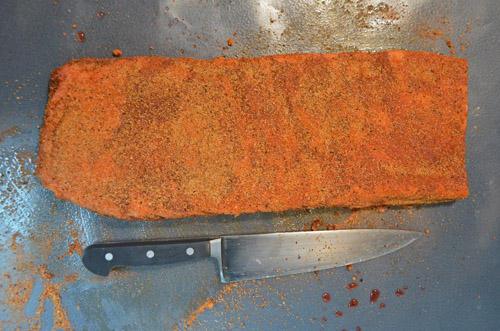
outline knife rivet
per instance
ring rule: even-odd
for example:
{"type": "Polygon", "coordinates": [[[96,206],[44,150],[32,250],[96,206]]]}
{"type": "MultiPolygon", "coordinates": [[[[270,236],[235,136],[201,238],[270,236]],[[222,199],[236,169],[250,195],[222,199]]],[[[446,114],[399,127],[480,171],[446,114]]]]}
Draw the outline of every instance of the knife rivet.
{"type": "Polygon", "coordinates": [[[194,254],[194,249],[191,247],[190,247],[186,249],[186,254],[190,256],[194,254]]]}
{"type": "Polygon", "coordinates": [[[111,253],[106,253],[105,256],[105,260],[109,261],[113,260],[113,254],[111,253]]]}
{"type": "Polygon", "coordinates": [[[154,251],[150,250],[149,250],[146,252],[146,256],[151,259],[152,258],[153,258],[155,254],[154,251]]]}

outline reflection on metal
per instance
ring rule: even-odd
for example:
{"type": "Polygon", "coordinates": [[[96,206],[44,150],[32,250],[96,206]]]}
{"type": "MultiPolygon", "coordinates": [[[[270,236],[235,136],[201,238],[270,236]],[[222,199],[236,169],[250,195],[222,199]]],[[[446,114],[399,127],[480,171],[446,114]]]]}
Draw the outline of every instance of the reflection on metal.
{"type": "Polygon", "coordinates": [[[363,230],[356,230],[320,231],[302,232],[274,233],[259,235],[231,236],[222,238],[222,281],[229,282],[273,277],[332,268],[361,262],[393,252],[411,243],[423,235],[422,233],[409,231],[393,230],[363,230]]]}

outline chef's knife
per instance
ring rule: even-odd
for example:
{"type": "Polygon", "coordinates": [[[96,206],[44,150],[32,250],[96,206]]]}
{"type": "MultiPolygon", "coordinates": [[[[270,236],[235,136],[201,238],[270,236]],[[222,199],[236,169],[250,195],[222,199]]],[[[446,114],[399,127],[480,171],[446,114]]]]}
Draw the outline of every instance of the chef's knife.
{"type": "Polygon", "coordinates": [[[93,273],[106,277],[113,268],[120,266],[158,265],[215,257],[219,264],[221,282],[232,282],[273,277],[332,268],[369,260],[395,251],[411,243],[420,237],[422,233],[410,231],[378,229],[294,232],[226,236],[218,238],[162,241],[144,241],[107,243],[90,245],[85,250],[82,257],[83,264],[93,273]]]}

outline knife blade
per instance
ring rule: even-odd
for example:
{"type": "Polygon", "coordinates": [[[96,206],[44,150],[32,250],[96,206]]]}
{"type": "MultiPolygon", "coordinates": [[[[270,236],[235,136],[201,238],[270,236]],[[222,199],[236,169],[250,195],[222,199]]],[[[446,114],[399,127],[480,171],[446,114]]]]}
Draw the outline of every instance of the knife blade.
{"type": "Polygon", "coordinates": [[[219,238],[211,238],[180,240],[119,242],[88,245],[82,256],[82,261],[86,268],[97,275],[107,276],[114,267],[124,266],[157,265],[197,260],[203,258],[213,258],[218,262],[221,282],[225,283],[274,277],[332,268],[361,262],[393,252],[413,242],[423,235],[421,232],[383,229],[361,229],[351,230],[292,232],[224,236],[219,238]]]}

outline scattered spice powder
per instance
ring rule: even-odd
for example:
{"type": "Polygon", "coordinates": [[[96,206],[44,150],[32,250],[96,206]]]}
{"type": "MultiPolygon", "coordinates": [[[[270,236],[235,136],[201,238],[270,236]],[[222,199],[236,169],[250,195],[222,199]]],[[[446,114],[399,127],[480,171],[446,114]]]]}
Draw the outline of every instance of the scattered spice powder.
{"type": "Polygon", "coordinates": [[[51,279],[54,278],[54,274],[48,272],[47,269],[46,265],[41,264],[39,268],[41,276],[47,279],[51,279]]]}
{"type": "Polygon", "coordinates": [[[45,307],[44,307],[46,299],[52,301],[53,305],[54,329],[59,329],[68,330],[73,329],[73,325],[70,322],[67,313],[62,304],[60,293],[61,284],[57,284],[50,281],[46,281],[44,285],[44,290],[39,300],[39,305],[36,314],[38,320],[42,319],[41,318],[41,314],[45,311],[45,307]]]}
{"type": "MultiPolygon", "coordinates": [[[[3,318],[0,322],[0,329],[18,330],[23,329],[33,330],[56,329],[72,330],[73,326],[70,322],[62,302],[61,295],[62,287],[77,280],[77,274],[69,275],[64,273],[65,268],[56,268],[64,274],[57,274],[47,266],[54,258],[54,242],[60,243],[68,239],[65,231],[49,230],[43,225],[36,232],[25,235],[14,233],[8,246],[10,250],[7,254],[1,256],[4,269],[10,272],[0,274],[3,278],[0,287],[0,301],[1,309],[7,318],[3,318]],[[28,302],[35,304],[36,311],[29,311],[28,302]],[[50,309],[46,311],[46,304],[50,305],[50,309]],[[35,286],[40,290],[34,291],[35,286]],[[52,326],[44,324],[50,322],[52,326]],[[51,318],[46,314],[51,313],[51,318]],[[42,325],[42,314],[44,318],[42,325]]],[[[20,166],[16,175],[13,179],[13,183],[20,189],[30,189],[31,179],[35,176],[29,165],[34,164],[35,157],[27,152],[15,155],[20,166]]],[[[69,234],[75,239],[70,247],[71,251],[81,251],[81,245],[78,239],[80,233],[76,229],[69,234]]],[[[65,224],[71,225],[72,221],[66,221],[65,224]]]]}
{"type": "Polygon", "coordinates": [[[82,245],[78,238],[75,238],[73,242],[70,246],[69,254],[71,255],[74,252],[80,255],[81,256],[83,252],[82,245]]]}
{"type": "Polygon", "coordinates": [[[4,305],[9,306],[9,319],[3,326],[19,327],[19,325],[24,325],[31,330],[42,330],[42,321],[41,317],[45,310],[45,303],[47,300],[52,302],[53,308],[53,329],[73,330],[73,326],[70,322],[67,313],[62,304],[60,290],[63,285],[75,281],[71,278],[65,279],[66,282],[60,283],[56,283],[51,280],[56,276],[53,273],[48,271],[46,265],[43,264],[37,267],[33,266],[25,256],[19,254],[14,269],[25,277],[29,275],[27,279],[19,278],[19,274],[15,282],[9,274],[5,275],[9,282],[8,290],[0,301],[4,305]],[[38,299],[38,307],[33,316],[29,318],[24,311],[32,295],[32,291],[36,278],[36,274],[43,285],[43,290],[41,295],[38,299]]]}
{"type": "Polygon", "coordinates": [[[455,54],[454,45],[451,41],[452,40],[448,40],[447,39],[446,44],[450,49],[450,52],[452,56],[453,56],[457,55],[455,54]]]}
{"type": "Polygon", "coordinates": [[[73,282],[77,280],[78,279],[78,275],[76,272],[75,274],[69,275],[64,276],[64,280],[69,282],[73,282]]]}
{"type": "Polygon", "coordinates": [[[420,32],[419,35],[426,37],[433,40],[438,40],[440,36],[444,35],[443,34],[443,32],[438,30],[431,31],[427,30],[423,30],[425,31],[420,32]]]}
{"type": "Polygon", "coordinates": [[[17,312],[23,312],[31,296],[31,292],[34,285],[34,278],[30,278],[26,280],[24,280],[13,282],[11,279],[9,274],[6,274],[9,282],[8,291],[8,297],[7,301],[9,305],[9,308],[17,312]]]}
{"type": "Polygon", "coordinates": [[[70,245],[68,251],[66,252],[58,258],[60,260],[66,256],[71,255],[74,253],[76,253],[81,256],[83,252],[82,244],[79,240],[78,237],[78,233],[75,231],[70,234],[74,237],[74,238],[73,242],[70,245]]]}
{"type": "Polygon", "coordinates": [[[317,219],[315,220],[314,220],[311,226],[311,230],[314,231],[318,231],[319,229],[319,225],[320,227],[321,221],[317,219]]]}
{"type": "Polygon", "coordinates": [[[227,285],[215,299],[210,298],[204,302],[194,311],[185,319],[185,326],[188,327],[192,325],[195,322],[199,315],[203,313],[207,309],[211,309],[218,303],[223,300],[224,296],[232,293],[237,285],[237,283],[232,283],[227,285]]]}
{"type": "Polygon", "coordinates": [[[13,127],[7,130],[0,133],[0,143],[5,139],[9,137],[11,137],[17,134],[21,133],[21,131],[18,126],[13,126],[13,127]]]}
{"type": "Polygon", "coordinates": [[[21,248],[21,245],[16,241],[18,236],[19,236],[19,233],[16,233],[12,235],[11,239],[11,243],[9,247],[11,250],[15,250],[21,248]]]}

